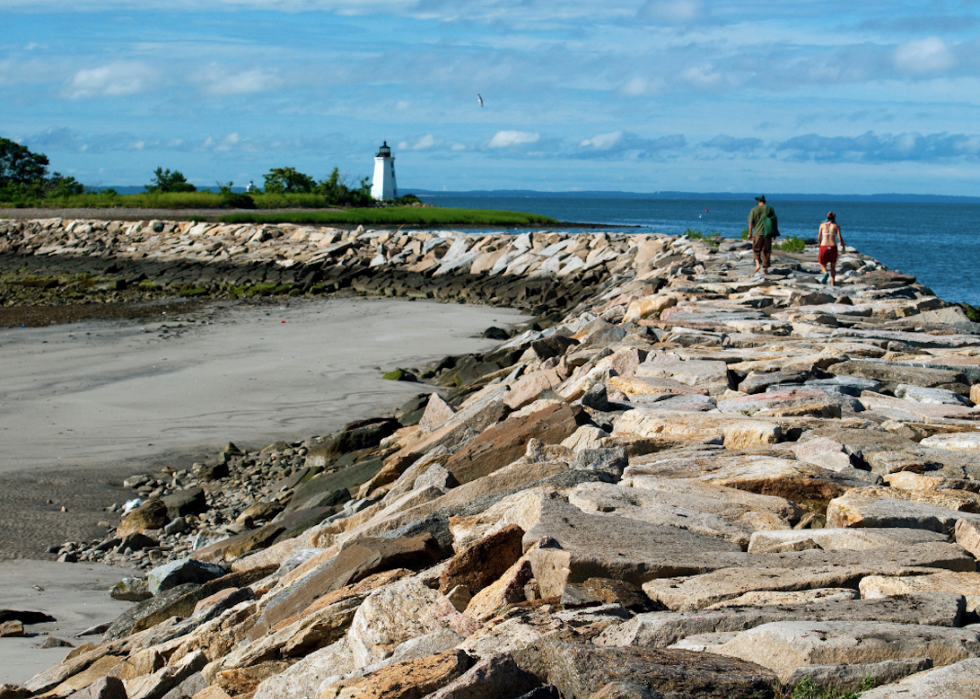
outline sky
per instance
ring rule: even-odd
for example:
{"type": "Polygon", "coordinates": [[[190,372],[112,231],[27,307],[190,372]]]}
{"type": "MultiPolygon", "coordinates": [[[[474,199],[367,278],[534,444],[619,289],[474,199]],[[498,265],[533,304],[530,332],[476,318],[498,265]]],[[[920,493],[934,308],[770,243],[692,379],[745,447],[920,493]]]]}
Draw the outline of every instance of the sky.
{"type": "Polygon", "coordinates": [[[400,191],[493,189],[828,193],[845,194],[906,193],[980,196],[980,0],[901,2],[670,0],[209,0],[0,0],[0,135],[49,156],[52,169],[92,186],[147,185],[156,167],[178,170],[198,186],[256,183],[272,168],[290,166],[321,180],[336,166],[351,181],[372,175],[374,154],[384,140],[393,148],[400,191]]]}

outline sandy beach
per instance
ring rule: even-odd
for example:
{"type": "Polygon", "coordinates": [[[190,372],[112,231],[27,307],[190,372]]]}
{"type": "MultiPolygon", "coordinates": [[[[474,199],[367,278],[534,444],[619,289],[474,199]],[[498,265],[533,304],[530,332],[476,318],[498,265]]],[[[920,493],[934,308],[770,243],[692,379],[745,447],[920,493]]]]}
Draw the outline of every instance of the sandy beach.
{"type": "Polygon", "coordinates": [[[62,661],[71,647],[38,648],[50,637],[63,640],[75,646],[98,639],[98,636],[77,637],[78,633],[117,617],[131,604],[110,598],[106,590],[121,578],[134,572],[123,568],[84,563],[72,564],[49,561],[0,561],[0,608],[24,611],[43,611],[57,620],[25,627],[29,635],[21,638],[3,638],[0,642],[0,683],[22,683],[38,672],[62,661]]]}
{"type": "MultiPolygon", "coordinates": [[[[0,559],[38,559],[49,545],[104,536],[105,507],[133,496],[119,485],[126,476],[167,465],[179,467],[214,456],[228,440],[244,447],[331,433],[348,422],[390,410],[430,386],[381,380],[382,370],[422,364],[443,355],[479,351],[495,344],[478,336],[490,325],[505,326],[523,319],[517,311],[421,301],[414,302],[369,298],[334,298],[323,300],[293,300],[270,306],[211,304],[187,315],[161,315],[152,322],[93,322],[0,330],[0,364],[5,368],[0,398],[0,559]]],[[[0,607],[46,611],[60,621],[41,630],[67,634],[60,622],[72,618],[71,632],[116,617],[127,605],[110,599],[105,591],[127,571],[92,565],[5,560],[0,567],[0,607]],[[30,588],[36,584],[46,589],[45,595],[30,588]]],[[[60,659],[68,649],[36,650],[36,638],[2,640],[0,682],[22,682],[60,659]]]]}

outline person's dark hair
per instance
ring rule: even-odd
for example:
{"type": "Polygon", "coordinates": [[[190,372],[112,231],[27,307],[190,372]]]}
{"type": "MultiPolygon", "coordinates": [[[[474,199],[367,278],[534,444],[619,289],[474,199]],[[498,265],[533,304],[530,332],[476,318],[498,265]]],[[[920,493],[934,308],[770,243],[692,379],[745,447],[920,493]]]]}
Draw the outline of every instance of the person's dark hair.
{"type": "Polygon", "coordinates": [[[832,211],[827,213],[827,219],[830,221],[834,221],[836,216],[835,212],[832,211]]]}

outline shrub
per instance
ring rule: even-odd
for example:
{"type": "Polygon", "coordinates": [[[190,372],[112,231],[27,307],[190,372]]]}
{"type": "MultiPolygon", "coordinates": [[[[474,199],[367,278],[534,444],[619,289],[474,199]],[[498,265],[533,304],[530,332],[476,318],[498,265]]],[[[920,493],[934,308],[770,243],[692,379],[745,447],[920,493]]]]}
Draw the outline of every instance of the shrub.
{"type": "Polygon", "coordinates": [[[231,208],[251,209],[255,209],[256,205],[254,200],[248,193],[237,193],[232,191],[233,182],[229,182],[225,185],[219,185],[220,189],[219,193],[224,206],[231,208]]]}
{"type": "Polygon", "coordinates": [[[317,183],[310,176],[299,172],[293,167],[272,168],[264,177],[264,192],[269,193],[312,193],[317,183]]]}
{"type": "Polygon", "coordinates": [[[356,188],[351,186],[346,179],[341,177],[338,168],[334,168],[329,178],[318,184],[315,192],[323,194],[326,204],[335,206],[366,207],[372,205],[374,201],[370,194],[370,187],[368,178],[363,178],[356,188]]]}
{"type": "Polygon", "coordinates": [[[960,303],[960,305],[969,320],[975,322],[980,322],[980,307],[972,306],[967,303],[960,303]]]}
{"type": "Polygon", "coordinates": [[[169,169],[165,170],[159,166],[154,172],[154,177],[152,182],[143,188],[148,192],[196,192],[196,187],[192,184],[186,181],[186,177],[180,172],[175,170],[171,172],[169,169]]]}
{"type": "Polygon", "coordinates": [[[750,231],[747,227],[741,231],[740,235],[741,239],[746,239],[750,238],[750,231]]]}
{"type": "Polygon", "coordinates": [[[692,240],[702,240],[707,243],[714,246],[719,246],[721,241],[721,233],[711,233],[707,235],[703,234],[702,231],[689,228],[687,228],[684,234],[692,240]]]}
{"type": "Polygon", "coordinates": [[[792,236],[787,238],[782,242],[775,245],[776,248],[783,251],[792,252],[803,252],[806,246],[804,239],[792,236]]]}

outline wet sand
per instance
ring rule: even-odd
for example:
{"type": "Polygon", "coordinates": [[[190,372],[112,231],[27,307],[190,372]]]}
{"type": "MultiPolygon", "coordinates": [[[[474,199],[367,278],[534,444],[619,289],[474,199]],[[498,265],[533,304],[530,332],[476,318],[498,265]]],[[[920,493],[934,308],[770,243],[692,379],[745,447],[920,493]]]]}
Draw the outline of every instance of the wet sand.
{"type": "Polygon", "coordinates": [[[260,447],[279,439],[291,441],[332,433],[348,422],[382,413],[431,388],[422,384],[381,380],[381,374],[394,368],[420,365],[442,356],[488,349],[494,342],[477,337],[486,327],[516,322],[523,318],[515,310],[374,298],[297,300],[273,306],[211,305],[194,314],[176,315],[162,311],[153,322],[84,322],[40,328],[0,329],[0,366],[4,366],[0,408],[0,558],[34,557],[53,544],[100,536],[101,508],[126,498],[118,483],[126,476],[167,465],[180,469],[215,456],[228,440],[242,447],[260,447]]]}
{"type": "Polygon", "coordinates": [[[20,638],[0,638],[0,683],[24,683],[37,673],[62,661],[72,648],[66,647],[43,649],[37,647],[51,636],[66,641],[75,646],[85,642],[98,643],[101,636],[93,635],[78,638],[78,634],[96,625],[113,620],[129,607],[130,603],[117,601],[108,596],[107,589],[121,578],[134,572],[122,568],[91,564],[72,564],[33,560],[29,565],[14,561],[0,561],[0,608],[22,611],[44,611],[57,621],[26,626],[27,636],[20,638]]]}
{"type": "MultiPolygon", "coordinates": [[[[381,380],[381,373],[396,367],[418,366],[443,356],[486,350],[496,343],[478,336],[490,325],[502,327],[524,320],[517,310],[364,297],[287,301],[273,306],[208,304],[193,312],[127,321],[89,321],[46,327],[0,329],[0,491],[0,559],[54,559],[45,549],[69,540],[93,540],[104,535],[105,507],[133,496],[119,485],[124,477],[168,465],[180,468],[215,456],[227,441],[250,447],[329,434],[351,421],[380,414],[431,388],[425,385],[381,380]]],[[[0,607],[49,612],[60,620],[50,630],[78,617],[77,627],[115,618],[127,605],[110,599],[105,591],[128,572],[117,568],[33,560],[0,560],[0,607]],[[34,583],[47,591],[30,597],[34,583]]],[[[0,639],[0,682],[24,682],[40,670],[60,661],[68,649],[41,651],[32,647],[42,639],[0,639]]]]}

